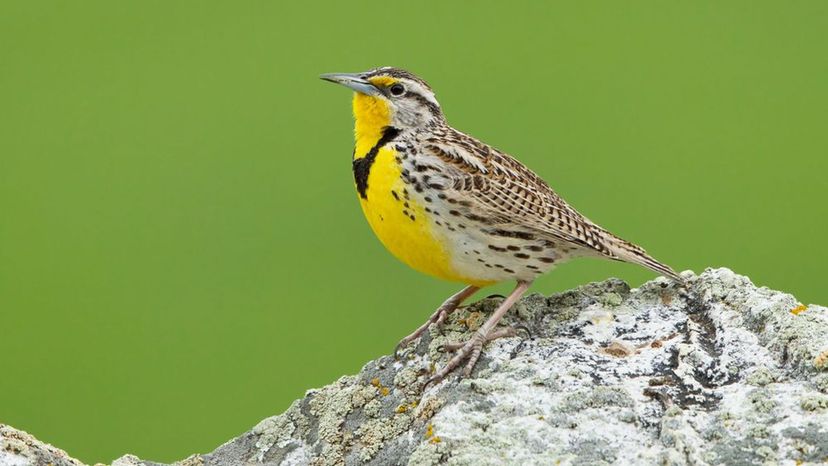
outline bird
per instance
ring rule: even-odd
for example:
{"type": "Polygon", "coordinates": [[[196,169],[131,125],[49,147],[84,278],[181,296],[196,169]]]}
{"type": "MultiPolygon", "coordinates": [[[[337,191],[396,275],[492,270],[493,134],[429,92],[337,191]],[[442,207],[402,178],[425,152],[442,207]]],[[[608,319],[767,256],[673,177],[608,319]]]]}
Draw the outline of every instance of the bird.
{"type": "Polygon", "coordinates": [[[561,198],[543,179],[512,156],[450,126],[432,88],[424,80],[409,71],[393,67],[378,67],[362,73],[324,73],[320,78],[353,90],[354,142],[352,169],[358,200],[371,229],[388,251],[413,269],[440,279],[462,283],[464,287],[444,301],[426,322],[400,341],[394,354],[418,338],[432,325],[441,326],[449,315],[481,288],[501,282],[516,282],[515,287],[492,314],[467,341],[443,345],[442,349],[455,354],[425,384],[437,383],[463,364],[463,375],[469,376],[487,342],[517,333],[513,327],[498,328],[499,321],[539,277],[572,258],[596,257],[642,265],[682,285],[684,280],[670,267],[652,257],[642,248],[615,235],[585,217],[561,198]]]}

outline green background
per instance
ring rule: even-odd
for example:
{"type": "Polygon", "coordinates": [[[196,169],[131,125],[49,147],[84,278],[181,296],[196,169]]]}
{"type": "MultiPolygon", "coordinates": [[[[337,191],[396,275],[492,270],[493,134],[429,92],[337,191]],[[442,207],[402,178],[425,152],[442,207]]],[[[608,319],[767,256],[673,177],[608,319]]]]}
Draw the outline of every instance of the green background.
{"type": "MultiPolygon", "coordinates": [[[[418,275],[387,255],[361,216],[350,176],[352,129],[349,92],[317,79],[319,73],[393,65],[408,68],[430,81],[453,125],[521,158],[586,215],[680,270],[726,265],[762,284],[794,293],[804,302],[828,302],[825,286],[828,150],[828,2],[474,2],[307,2],[303,5],[276,2],[64,1],[1,1],[0,12],[0,421],[25,429],[88,462],[109,461],[127,452],[166,462],[211,449],[265,417],[282,411],[307,388],[323,385],[387,352],[459,286],[418,275]]],[[[548,293],[616,275],[636,285],[654,275],[630,265],[585,260],[564,266],[538,281],[533,290],[548,293]]]]}

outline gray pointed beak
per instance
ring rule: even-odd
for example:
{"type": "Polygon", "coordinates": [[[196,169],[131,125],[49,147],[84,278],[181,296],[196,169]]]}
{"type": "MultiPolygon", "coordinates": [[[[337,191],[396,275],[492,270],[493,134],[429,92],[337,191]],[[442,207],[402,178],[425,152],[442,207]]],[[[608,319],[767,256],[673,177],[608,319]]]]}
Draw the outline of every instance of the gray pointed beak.
{"type": "Polygon", "coordinates": [[[331,73],[320,75],[321,79],[342,85],[362,94],[371,95],[379,95],[380,93],[378,89],[368,81],[360,77],[359,74],[353,73],[331,73]]]}

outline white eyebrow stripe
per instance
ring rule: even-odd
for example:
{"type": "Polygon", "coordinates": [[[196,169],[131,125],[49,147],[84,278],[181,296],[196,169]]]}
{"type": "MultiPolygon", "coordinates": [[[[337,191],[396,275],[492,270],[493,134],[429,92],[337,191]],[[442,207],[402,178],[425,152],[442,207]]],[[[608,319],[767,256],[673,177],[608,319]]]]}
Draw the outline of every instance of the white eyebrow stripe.
{"type": "Polygon", "coordinates": [[[422,96],[427,100],[439,108],[440,105],[436,98],[431,90],[426,88],[419,83],[415,81],[409,80],[403,80],[410,90],[422,96]]]}

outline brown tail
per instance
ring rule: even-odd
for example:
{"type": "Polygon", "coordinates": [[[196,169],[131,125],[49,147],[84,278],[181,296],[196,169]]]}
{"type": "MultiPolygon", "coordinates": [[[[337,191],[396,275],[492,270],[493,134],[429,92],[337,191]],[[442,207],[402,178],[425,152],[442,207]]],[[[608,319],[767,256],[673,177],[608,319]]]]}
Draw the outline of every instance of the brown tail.
{"type": "Polygon", "coordinates": [[[651,256],[642,248],[634,244],[617,237],[607,231],[606,238],[610,250],[617,260],[637,264],[643,266],[671,279],[681,285],[687,284],[671,267],[660,262],[651,256]]]}

